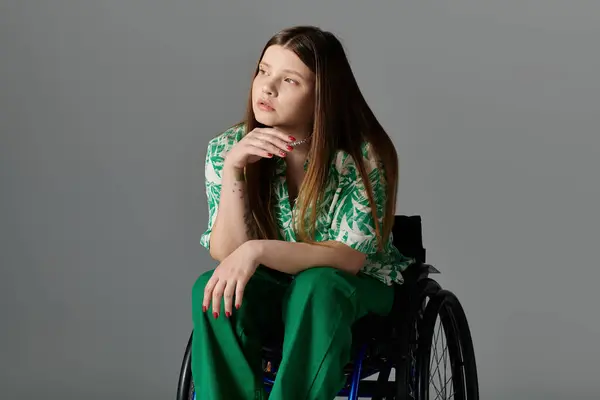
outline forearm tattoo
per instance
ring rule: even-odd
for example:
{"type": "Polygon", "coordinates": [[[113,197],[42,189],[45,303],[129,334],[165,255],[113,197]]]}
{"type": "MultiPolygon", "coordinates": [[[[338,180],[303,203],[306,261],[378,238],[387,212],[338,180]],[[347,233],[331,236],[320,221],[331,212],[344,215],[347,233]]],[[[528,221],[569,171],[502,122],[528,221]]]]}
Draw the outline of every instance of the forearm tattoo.
{"type": "Polygon", "coordinates": [[[246,234],[249,240],[256,239],[257,237],[257,231],[255,222],[250,207],[248,196],[246,195],[245,186],[246,184],[243,179],[243,174],[242,179],[238,180],[234,183],[232,191],[243,201],[244,205],[244,214],[243,218],[244,224],[246,228],[246,234]]]}

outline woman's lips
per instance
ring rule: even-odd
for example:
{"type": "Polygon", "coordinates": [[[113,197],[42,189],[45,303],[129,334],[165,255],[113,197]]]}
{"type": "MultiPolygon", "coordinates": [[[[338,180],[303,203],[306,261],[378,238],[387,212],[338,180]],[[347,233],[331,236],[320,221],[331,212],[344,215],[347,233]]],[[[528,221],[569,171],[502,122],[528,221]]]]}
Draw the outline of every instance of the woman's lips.
{"type": "Polygon", "coordinates": [[[259,109],[269,112],[275,111],[274,107],[268,102],[260,100],[257,104],[259,109]]]}

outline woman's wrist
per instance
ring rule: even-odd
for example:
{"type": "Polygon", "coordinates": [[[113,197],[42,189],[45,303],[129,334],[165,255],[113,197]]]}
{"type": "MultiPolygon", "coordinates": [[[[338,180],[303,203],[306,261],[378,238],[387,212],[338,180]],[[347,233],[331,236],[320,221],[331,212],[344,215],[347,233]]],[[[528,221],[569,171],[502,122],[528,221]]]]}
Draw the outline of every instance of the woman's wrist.
{"type": "Polygon", "coordinates": [[[244,168],[242,167],[237,166],[232,163],[227,161],[227,158],[224,162],[223,167],[223,173],[231,176],[235,178],[236,181],[241,181],[245,179],[245,177],[244,168]]]}
{"type": "Polygon", "coordinates": [[[259,264],[264,250],[264,240],[249,240],[245,242],[241,245],[245,253],[246,251],[247,256],[255,262],[259,264]]]}

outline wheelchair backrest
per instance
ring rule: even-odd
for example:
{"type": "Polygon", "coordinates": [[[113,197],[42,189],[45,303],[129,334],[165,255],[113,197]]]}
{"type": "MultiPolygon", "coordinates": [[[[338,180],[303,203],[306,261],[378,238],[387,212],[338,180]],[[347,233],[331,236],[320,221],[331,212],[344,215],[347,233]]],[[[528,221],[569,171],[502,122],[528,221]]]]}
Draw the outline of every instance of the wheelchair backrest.
{"type": "Polygon", "coordinates": [[[422,263],[426,263],[426,251],[423,246],[422,237],[422,232],[421,217],[417,215],[409,216],[396,214],[392,231],[394,244],[402,254],[408,257],[413,257],[422,263]]]}

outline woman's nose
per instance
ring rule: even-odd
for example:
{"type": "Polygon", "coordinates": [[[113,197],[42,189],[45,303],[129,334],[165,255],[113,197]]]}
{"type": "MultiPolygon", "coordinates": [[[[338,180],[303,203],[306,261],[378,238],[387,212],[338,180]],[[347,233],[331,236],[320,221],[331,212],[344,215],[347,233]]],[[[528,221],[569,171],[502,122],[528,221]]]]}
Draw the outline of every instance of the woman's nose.
{"type": "Polygon", "coordinates": [[[273,95],[273,88],[268,85],[264,85],[262,90],[264,94],[269,95],[269,96],[273,95]]]}
{"type": "Polygon", "coordinates": [[[275,94],[276,92],[276,85],[274,81],[274,80],[269,77],[265,77],[267,78],[262,82],[262,90],[264,94],[271,96],[275,94]]]}

